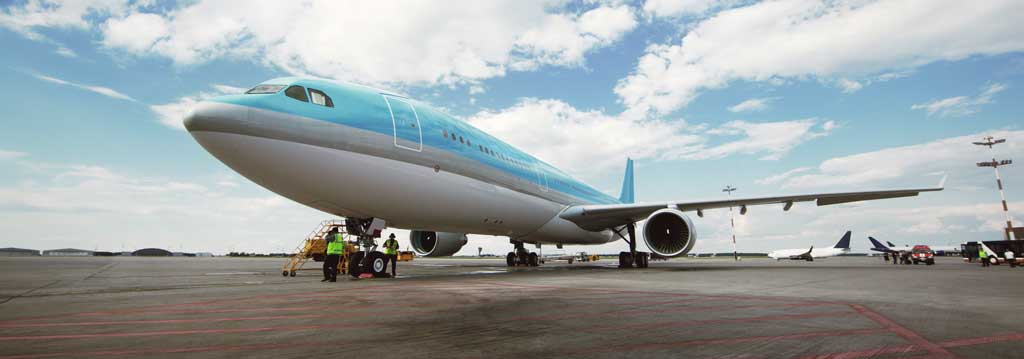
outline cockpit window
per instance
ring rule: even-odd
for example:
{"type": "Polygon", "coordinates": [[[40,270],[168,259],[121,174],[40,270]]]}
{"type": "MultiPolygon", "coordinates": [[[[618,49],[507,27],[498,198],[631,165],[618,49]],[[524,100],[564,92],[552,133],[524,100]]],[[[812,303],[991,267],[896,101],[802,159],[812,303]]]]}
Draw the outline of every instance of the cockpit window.
{"type": "Polygon", "coordinates": [[[284,85],[279,85],[265,84],[263,85],[258,85],[245,93],[248,94],[269,94],[276,93],[286,86],[284,85]]]}
{"type": "Polygon", "coordinates": [[[318,105],[329,107],[334,107],[333,100],[323,92],[322,91],[310,88],[309,91],[311,102],[318,105]]]}
{"type": "Polygon", "coordinates": [[[285,91],[285,95],[292,98],[303,102],[307,102],[309,101],[304,88],[300,86],[289,86],[285,91]]]}

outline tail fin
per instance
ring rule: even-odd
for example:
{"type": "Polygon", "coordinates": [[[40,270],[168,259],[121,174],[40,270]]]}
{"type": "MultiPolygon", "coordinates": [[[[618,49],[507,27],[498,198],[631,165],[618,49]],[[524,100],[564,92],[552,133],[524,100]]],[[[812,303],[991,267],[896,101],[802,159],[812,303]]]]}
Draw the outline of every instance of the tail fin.
{"type": "Polygon", "coordinates": [[[634,194],[635,196],[634,188],[635,184],[633,170],[633,160],[628,158],[620,197],[619,199],[621,203],[634,203],[635,201],[634,194]]]}
{"type": "Polygon", "coordinates": [[[872,237],[868,236],[870,237],[868,237],[872,244],[873,248],[886,249],[887,247],[882,244],[878,241],[872,237]]]}
{"type": "Polygon", "coordinates": [[[850,247],[851,233],[852,235],[851,231],[847,231],[844,235],[834,247],[834,248],[849,249],[850,247]]]}
{"type": "Polygon", "coordinates": [[[897,247],[892,243],[887,241],[886,243],[887,243],[889,247],[897,247]]]}

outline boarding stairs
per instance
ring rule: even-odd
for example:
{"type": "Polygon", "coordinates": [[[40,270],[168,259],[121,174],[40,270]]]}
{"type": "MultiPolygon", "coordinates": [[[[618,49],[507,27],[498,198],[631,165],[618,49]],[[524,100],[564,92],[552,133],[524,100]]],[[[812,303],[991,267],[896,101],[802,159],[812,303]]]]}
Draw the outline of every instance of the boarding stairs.
{"type": "Polygon", "coordinates": [[[326,245],[325,236],[334,229],[337,228],[339,233],[346,234],[344,220],[339,219],[323,220],[295,249],[282,269],[282,276],[296,276],[296,272],[301,269],[310,259],[318,258],[323,256],[326,250],[326,245]]]}

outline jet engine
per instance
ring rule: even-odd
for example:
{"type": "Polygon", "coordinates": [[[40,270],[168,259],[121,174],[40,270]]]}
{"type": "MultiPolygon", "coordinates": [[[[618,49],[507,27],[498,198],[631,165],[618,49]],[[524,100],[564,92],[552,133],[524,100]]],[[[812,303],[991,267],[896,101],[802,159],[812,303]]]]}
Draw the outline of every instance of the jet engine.
{"type": "Polygon", "coordinates": [[[685,255],[692,249],[696,241],[696,235],[692,221],[679,210],[672,208],[664,208],[653,213],[648,217],[643,229],[644,238],[645,242],[651,251],[659,255],[667,257],[673,257],[685,255]]]}
{"type": "Polygon", "coordinates": [[[458,251],[468,242],[467,235],[459,233],[438,232],[413,230],[410,232],[410,236],[409,240],[414,251],[421,256],[431,257],[450,256],[458,251]]]}

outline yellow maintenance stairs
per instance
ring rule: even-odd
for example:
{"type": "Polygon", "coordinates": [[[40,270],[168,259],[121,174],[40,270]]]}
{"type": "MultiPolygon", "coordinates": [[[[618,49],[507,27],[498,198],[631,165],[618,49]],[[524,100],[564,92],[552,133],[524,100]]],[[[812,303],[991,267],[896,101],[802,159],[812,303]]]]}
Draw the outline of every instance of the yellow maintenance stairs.
{"type": "MultiPolygon", "coordinates": [[[[344,236],[346,244],[344,252],[338,265],[339,274],[350,274],[357,278],[362,272],[377,272],[381,268],[361,268],[358,263],[351,263],[350,260],[362,262],[363,252],[359,250],[360,242],[375,249],[376,245],[372,240],[365,237],[361,238],[347,232],[344,220],[334,219],[322,221],[295,249],[292,256],[288,258],[288,262],[282,267],[282,275],[295,277],[297,272],[311,259],[317,262],[321,262],[325,259],[326,245],[325,236],[335,229],[344,236]],[[367,239],[371,242],[366,243],[367,239]]],[[[400,251],[397,256],[399,261],[411,261],[413,257],[413,251],[400,251]]],[[[375,259],[380,256],[379,252],[373,251],[370,259],[375,259]]],[[[376,267],[380,267],[380,263],[363,263],[376,267]]]]}

